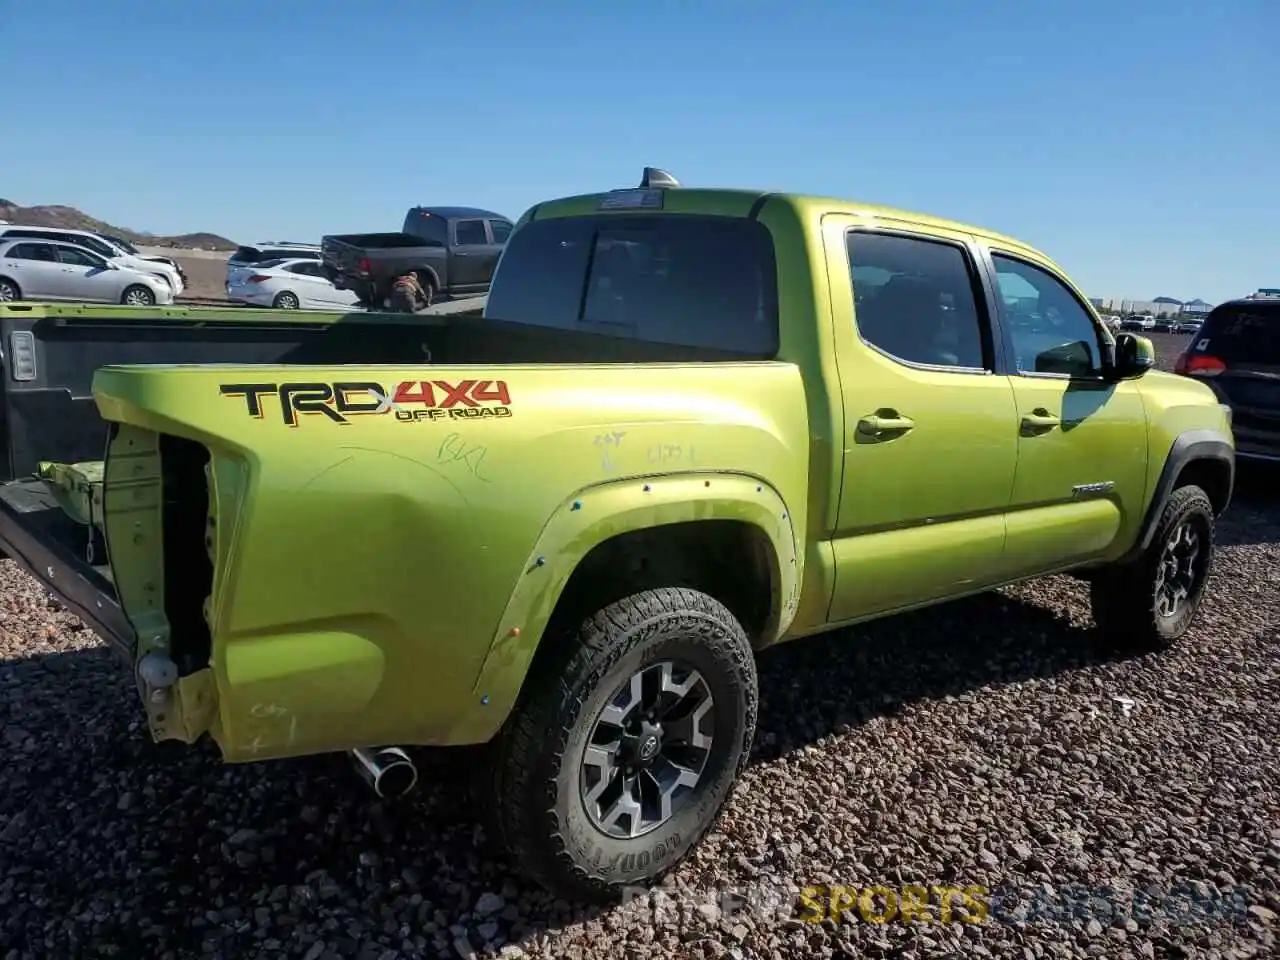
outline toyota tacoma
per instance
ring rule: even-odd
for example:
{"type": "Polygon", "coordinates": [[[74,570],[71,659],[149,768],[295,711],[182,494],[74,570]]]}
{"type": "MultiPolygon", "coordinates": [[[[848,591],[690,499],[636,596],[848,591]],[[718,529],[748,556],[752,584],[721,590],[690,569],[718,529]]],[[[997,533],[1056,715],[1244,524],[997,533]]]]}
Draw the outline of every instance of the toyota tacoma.
{"type": "Polygon", "coordinates": [[[442,317],[414,332],[422,354],[378,363],[283,358],[253,365],[120,363],[96,370],[92,394],[110,435],[104,464],[42,464],[38,477],[0,486],[0,544],[129,659],[154,739],[212,738],[229,763],[347,750],[387,794],[407,789],[417,778],[407,746],[483,745],[487,811],[497,836],[529,874],[563,895],[606,899],[671,870],[713,824],[751,750],[757,717],[756,655],[780,643],[1048,574],[1071,572],[1089,581],[1098,629],[1117,643],[1158,646],[1183,636],[1201,603],[1213,558],[1215,519],[1229,505],[1235,469],[1230,414],[1206,384],[1154,370],[1152,343],[1128,332],[1113,336],[1068,274],[1038,250],[1007,236],[940,218],[823,197],[686,187],[650,168],[639,187],[540,202],[520,218],[500,261],[483,317],[442,317]],[[67,528],[98,530],[104,549],[94,558],[60,540],[67,528]]]}

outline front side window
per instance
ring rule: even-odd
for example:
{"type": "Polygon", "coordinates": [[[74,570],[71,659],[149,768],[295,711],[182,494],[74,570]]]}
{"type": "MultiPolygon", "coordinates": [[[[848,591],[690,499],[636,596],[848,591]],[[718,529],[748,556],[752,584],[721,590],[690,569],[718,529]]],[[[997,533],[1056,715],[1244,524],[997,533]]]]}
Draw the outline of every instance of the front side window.
{"type": "Polygon", "coordinates": [[[1103,370],[1098,330],[1089,314],[1080,302],[1061,281],[1045,270],[1026,262],[993,253],[992,260],[995,267],[1004,320],[1009,332],[1017,368],[1020,372],[1052,374],[1086,378],[1101,376],[1103,370]]]}
{"type": "Polygon", "coordinates": [[[504,244],[508,239],[512,230],[512,224],[506,221],[498,220],[490,220],[490,226],[495,244],[504,244]]]}
{"type": "Polygon", "coordinates": [[[530,222],[513,233],[504,250],[484,314],[497,319],[660,343],[722,350],[762,357],[774,357],[778,347],[776,272],[771,235],[763,225],[746,219],[673,215],[627,214],[554,218],[530,222]]]}
{"type": "Polygon", "coordinates": [[[912,364],[981,370],[990,368],[984,348],[983,321],[975,291],[975,277],[964,249],[952,243],[924,238],[855,230],[847,235],[847,246],[855,303],[855,323],[862,339],[895,359],[912,364]]]}
{"type": "Polygon", "coordinates": [[[82,266],[100,269],[104,266],[102,260],[89,251],[67,246],[58,246],[57,255],[60,262],[64,264],[82,266]]]}

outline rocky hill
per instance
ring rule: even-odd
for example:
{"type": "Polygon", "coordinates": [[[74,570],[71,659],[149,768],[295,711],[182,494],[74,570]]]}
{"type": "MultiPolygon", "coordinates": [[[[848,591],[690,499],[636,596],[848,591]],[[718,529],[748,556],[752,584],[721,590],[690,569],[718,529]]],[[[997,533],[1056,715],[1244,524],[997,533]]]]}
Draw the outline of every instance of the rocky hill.
{"type": "Polygon", "coordinates": [[[139,245],[156,247],[195,248],[218,250],[234,250],[237,245],[226,238],[215,234],[201,232],[172,236],[160,236],[131,230],[113,225],[97,219],[73,207],[57,205],[22,206],[10,200],[0,199],[0,220],[16,224],[33,225],[86,230],[121,237],[139,245]]]}

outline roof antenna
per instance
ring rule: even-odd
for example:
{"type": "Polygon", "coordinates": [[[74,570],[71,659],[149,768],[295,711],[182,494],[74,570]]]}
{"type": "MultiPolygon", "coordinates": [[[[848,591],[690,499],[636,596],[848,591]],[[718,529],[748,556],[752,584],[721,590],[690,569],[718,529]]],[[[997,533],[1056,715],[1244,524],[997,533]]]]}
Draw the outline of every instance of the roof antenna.
{"type": "Polygon", "coordinates": [[[671,174],[659,168],[645,166],[640,187],[644,189],[678,188],[681,186],[678,180],[671,174]]]}

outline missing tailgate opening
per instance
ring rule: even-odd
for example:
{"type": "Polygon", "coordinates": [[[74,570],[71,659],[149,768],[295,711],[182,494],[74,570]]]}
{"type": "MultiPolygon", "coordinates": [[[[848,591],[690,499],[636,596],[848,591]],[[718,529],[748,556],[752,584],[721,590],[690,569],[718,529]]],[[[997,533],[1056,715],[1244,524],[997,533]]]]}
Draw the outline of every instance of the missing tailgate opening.
{"type": "Polygon", "coordinates": [[[163,500],[162,516],[164,572],[164,610],[170,627],[171,657],[183,677],[208,666],[211,650],[211,637],[203,606],[212,591],[213,568],[206,542],[209,507],[209,490],[206,468],[210,458],[207,448],[193,441],[162,434],[160,441],[163,500]]]}

